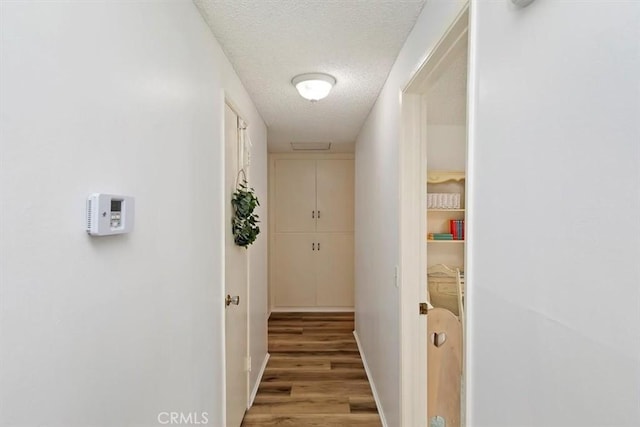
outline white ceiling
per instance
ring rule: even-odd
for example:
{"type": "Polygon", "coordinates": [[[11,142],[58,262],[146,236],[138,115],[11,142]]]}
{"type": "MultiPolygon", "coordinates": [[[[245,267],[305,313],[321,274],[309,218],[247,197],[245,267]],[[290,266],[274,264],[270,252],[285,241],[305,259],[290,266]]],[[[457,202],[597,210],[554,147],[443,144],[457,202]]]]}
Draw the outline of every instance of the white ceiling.
{"type": "Polygon", "coordinates": [[[268,143],[270,151],[291,151],[290,142],[332,142],[332,151],[352,151],[354,141],[380,90],[403,44],[426,0],[194,0],[241,79],[268,127],[268,143]],[[312,103],[300,97],[290,81],[299,73],[321,72],[333,75],[338,82],[327,98],[316,103],[312,103]]]}

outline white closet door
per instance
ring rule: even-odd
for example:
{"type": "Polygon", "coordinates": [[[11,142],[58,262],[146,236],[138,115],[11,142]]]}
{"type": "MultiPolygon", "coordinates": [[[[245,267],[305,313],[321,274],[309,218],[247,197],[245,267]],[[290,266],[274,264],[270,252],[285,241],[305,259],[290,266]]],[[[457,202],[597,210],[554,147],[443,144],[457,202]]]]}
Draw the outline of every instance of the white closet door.
{"type": "Polygon", "coordinates": [[[272,287],[274,294],[274,303],[276,307],[312,307],[316,305],[316,292],[315,257],[320,253],[311,246],[316,244],[315,233],[279,233],[274,236],[274,282],[272,287]]]}
{"type": "Polygon", "coordinates": [[[352,232],[354,228],[354,161],[349,159],[341,160],[333,159],[331,160],[318,160],[316,168],[317,172],[317,202],[318,218],[316,231],[321,232],[352,232]]]}
{"type": "Polygon", "coordinates": [[[277,159],[275,163],[275,232],[315,232],[316,220],[316,160],[286,159],[277,159]]]}
{"type": "Polygon", "coordinates": [[[316,254],[316,285],[317,305],[329,307],[354,307],[354,239],[352,233],[323,233],[315,235],[320,246],[316,254]]]}

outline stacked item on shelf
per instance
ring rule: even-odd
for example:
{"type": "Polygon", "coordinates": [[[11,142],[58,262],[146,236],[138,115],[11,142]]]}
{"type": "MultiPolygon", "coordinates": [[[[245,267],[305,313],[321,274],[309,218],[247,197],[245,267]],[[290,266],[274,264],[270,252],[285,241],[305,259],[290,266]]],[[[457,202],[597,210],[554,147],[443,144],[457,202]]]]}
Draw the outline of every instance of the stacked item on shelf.
{"type": "Polygon", "coordinates": [[[461,193],[427,193],[427,209],[460,209],[461,203],[461,193]]]}
{"type": "Polygon", "coordinates": [[[454,240],[454,235],[450,233],[429,233],[428,235],[428,239],[431,240],[454,240]]]}
{"type": "Polygon", "coordinates": [[[450,229],[450,233],[453,237],[452,240],[464,240],[465,236],[465,231],[464,220],[452,219],[449,221],[450,229]]]}

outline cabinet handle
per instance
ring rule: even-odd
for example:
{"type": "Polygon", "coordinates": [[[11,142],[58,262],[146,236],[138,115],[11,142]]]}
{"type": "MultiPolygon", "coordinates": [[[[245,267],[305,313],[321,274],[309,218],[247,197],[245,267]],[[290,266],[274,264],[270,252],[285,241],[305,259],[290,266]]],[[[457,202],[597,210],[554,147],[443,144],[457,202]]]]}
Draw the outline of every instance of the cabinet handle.
{"type": "Polygon", "coordinates": [[[317,218],[320,219],[320,212],[318,209],[317,214],[317,218]]]}
{"type": "Polygon", "coordinates": [[[320,250],[320,243],[319,241],[317,245],[318,251],[320,250]]]}
{"type": "Polygon", "coordinates": [[[315,250],[315,243],[312,243],[312,250],[316,251],[315,250]]]}
{"type": "Polygon", "coordinates": [[[312,218],[316,219],[315,218],[315,211],[312,211],[312,218]]]}

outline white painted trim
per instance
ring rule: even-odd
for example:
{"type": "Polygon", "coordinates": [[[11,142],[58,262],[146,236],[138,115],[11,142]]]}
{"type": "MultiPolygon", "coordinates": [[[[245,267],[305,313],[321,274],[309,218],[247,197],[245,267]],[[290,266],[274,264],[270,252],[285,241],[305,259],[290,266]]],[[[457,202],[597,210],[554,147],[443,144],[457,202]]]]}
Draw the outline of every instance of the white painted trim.
{"type": "Polygon", "coordinates": [[[307,313],[322,312],[353,312],[355,311],[354,307],[286,307],[282,308],[274,307],[271,309],[271,313],[275,313],[282,312],[280,313],[291,312],[303,312],[307,313]]]}
{"type": "Polygon", "coordinates": [[[372,392],[381,421],[383,427],[389,427],[388,423],[387,423],[378,393],[367,363],[366,357],[363,351],[357,332],[354,330],[353,332],[361,358],[363,363],[368,380],[371,387],[372,392]]]}
{"type": "Polygon", "coordinates": [[[418,303],[426,301],[426,241],[419,236],[426,236],[426,154],[422,115],[424,110],[422,95],[405,93],[402,97],[403,132],[400,153],[400,193],[401,197],[400,216],[400,309],[400,395],[401,427],[427,426],[426,404],[427,400],[427,321],[426,316],[419,316],[418,303]]]}
{"type": "Polygon", "coordinates": [[[475,186],[476,166],[475,156],[477,144],[476,134],[477,120],[476,113],[479,101],[478,74],[477,56],[478,58],[477,35],[478,17],[476,5],[471,1],[469,17],[469,43],[467,79],[467,147],[466,172],[467,176],[465,192],[466,196],[466,216],[465,223],[467,244],[465,242],[465,298],[467,302],[465,308],[465,322],[463,341],[466,345],[463,361],[464,377],[464,399],[461,403],[464,409],[464,417],[462,421],[468,426],[474,425],[474,408],[472,404],[474,397],[475,369],[471,362],[474,358],[475,348],[473,344],[475,341],[471,338],[474,334],[475,327],[474,323],[468,320],[475,317],[474,309],[475,295],[474,279],[475,275],[475,247],[467,242],[475,242],[475,220],[476,190],[475,186]]]}
{"type": "MultiPolygon", "coordinates": [[[[246,314],[247,335],[246,339],[247,343],[246,350],[247,348],[247,352],[245,359],[247,362],[251,360],[251,306],[250,290],[251,288],[250,261],[251,257],[250,255],[251,251],[247,251],[246,256],[246,277],[247,277],[245,290],[246,294],[247,316],[246,314]]],[[[246,391],[249,402],[251,400],[250,396],[251,390],[251,373],[250,369],[247,369],[246,376],[246,391]]],[[[259,385],[259,380],[255,383],[259,385]]]]}
{"type": "Polygon", "coordinates": [[[255,384],[249,398],[247,409],[250,409],[253,404],[259,388],[263,376],[270,357],[270,353],[266,353],[265,357],[263,361],[262,365],[255,384]]]}

